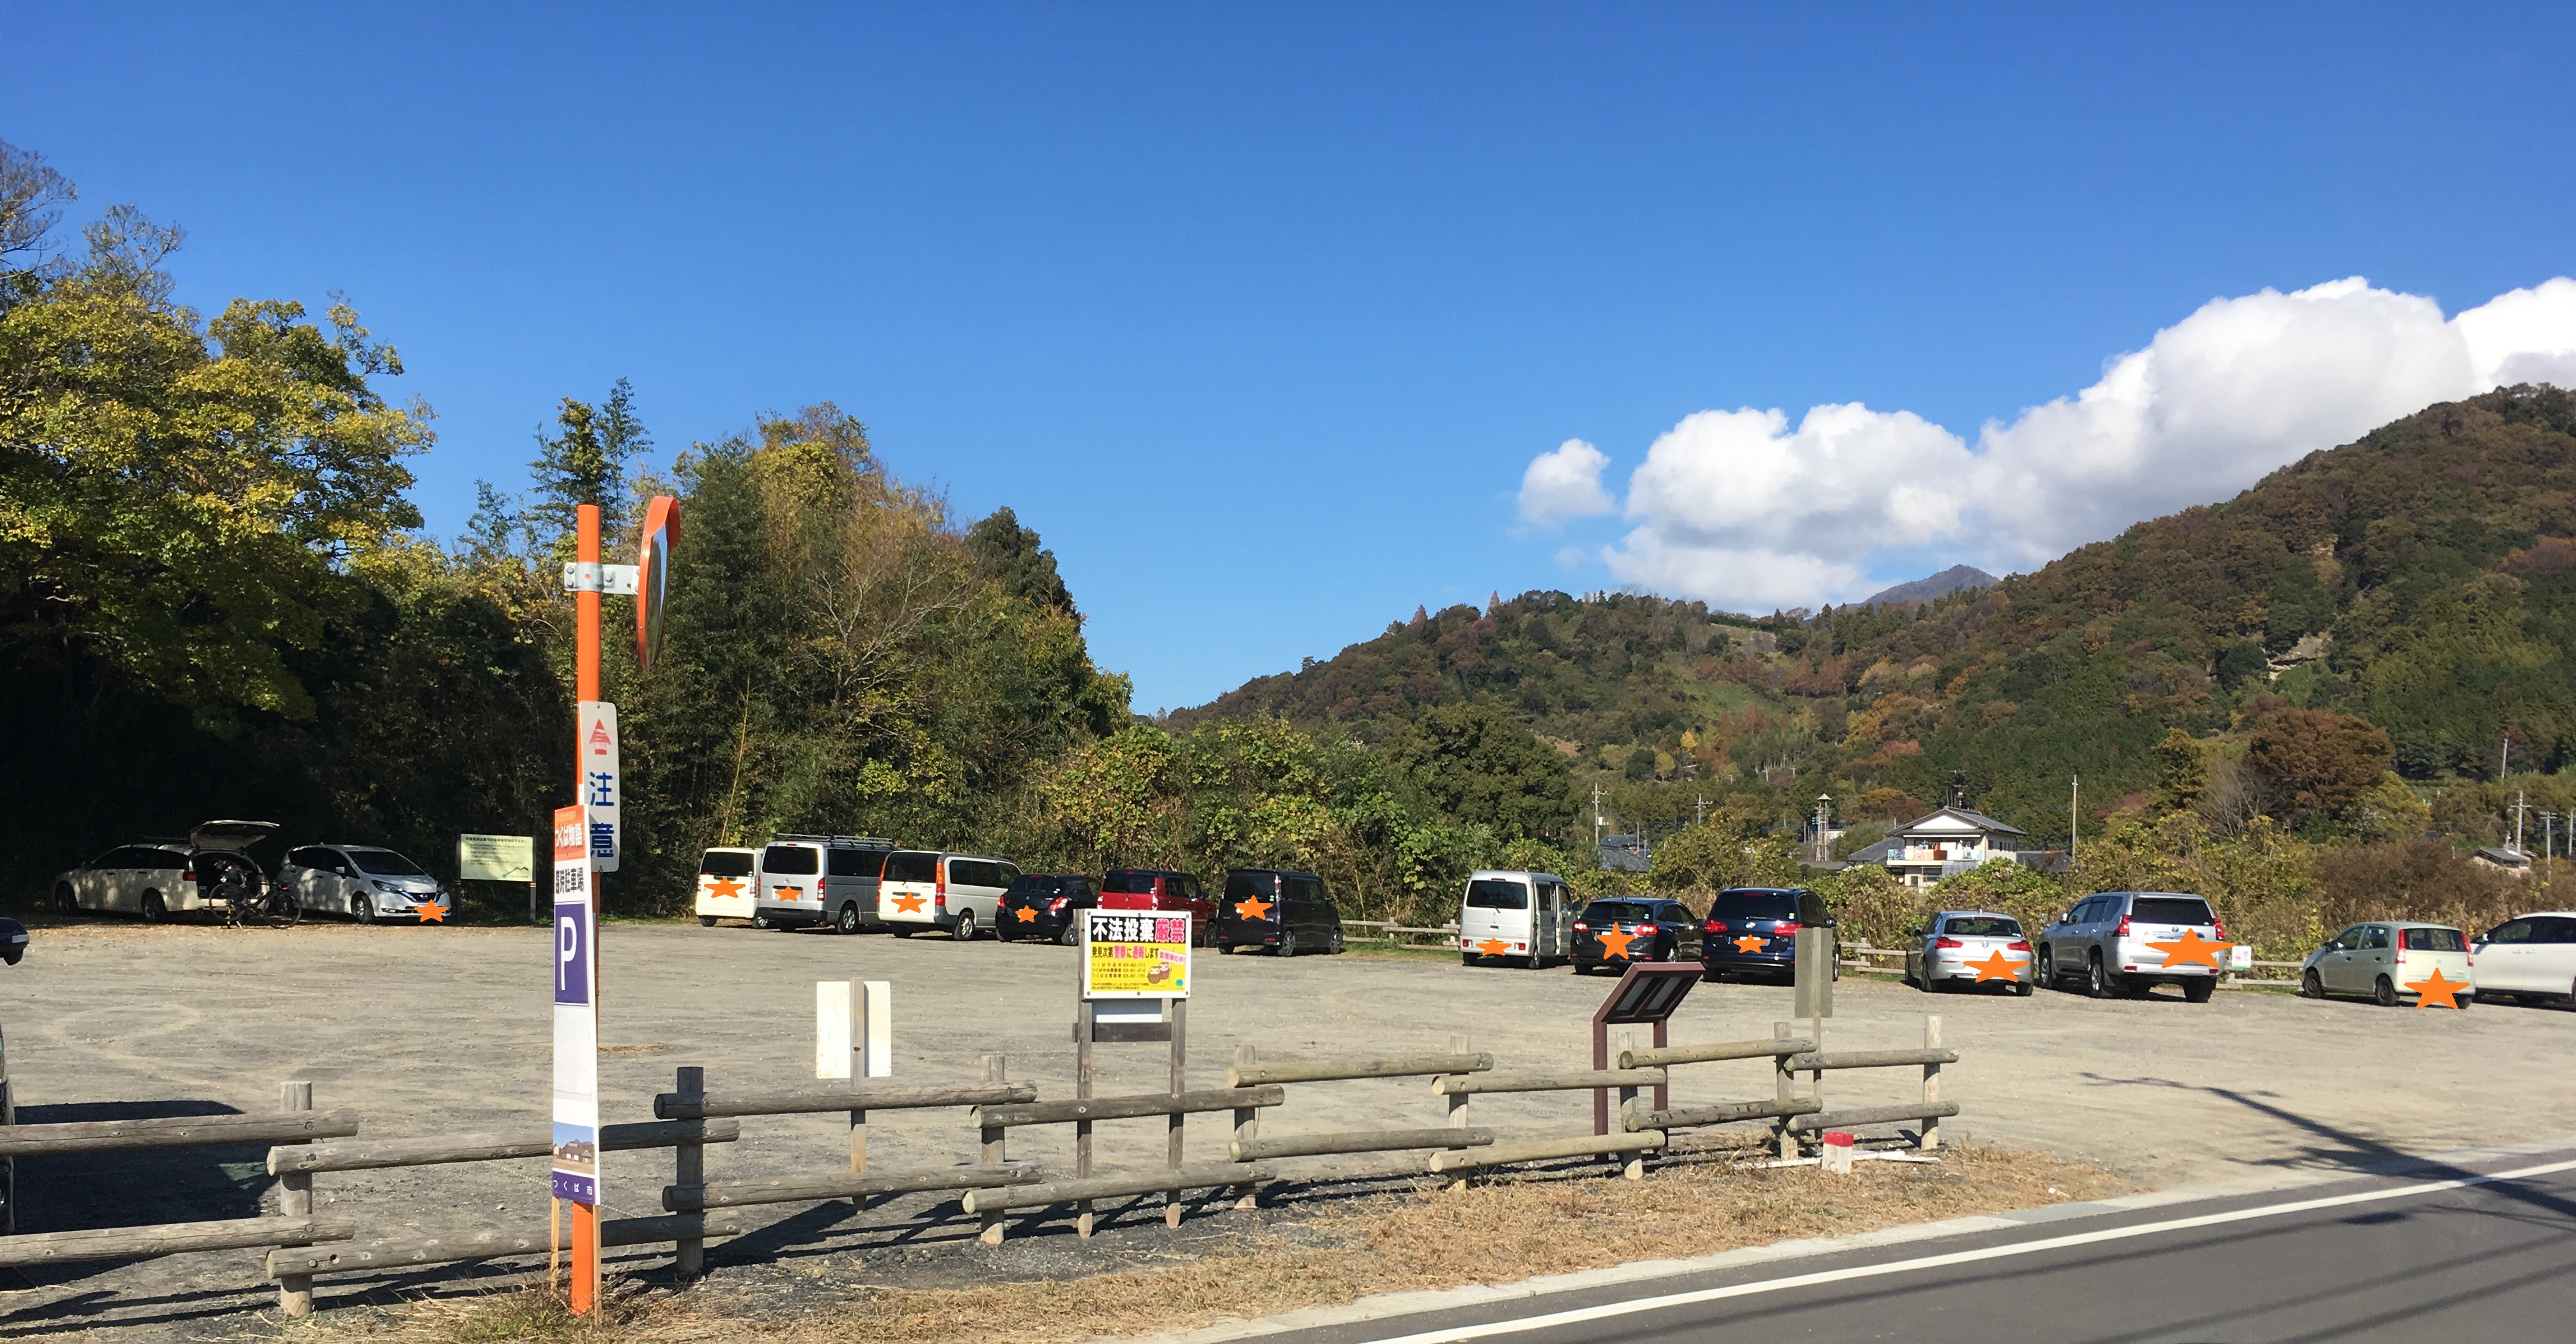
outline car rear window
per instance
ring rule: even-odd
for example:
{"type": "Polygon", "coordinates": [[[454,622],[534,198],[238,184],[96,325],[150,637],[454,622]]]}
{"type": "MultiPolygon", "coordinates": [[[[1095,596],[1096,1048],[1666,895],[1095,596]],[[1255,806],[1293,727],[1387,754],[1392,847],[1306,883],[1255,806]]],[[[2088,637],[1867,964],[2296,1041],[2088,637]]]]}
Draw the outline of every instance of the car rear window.
{"type": "Polygon", "coordinates": [[[783,875],[813,875],[819,871],[819,850],[801,845],[772,845],[765,850],[762,861],[762,869],[767,873],[783,875]]]}
{"type": "Polygon", "coordinates": [[[1498,879],[1482,879],[1471,882],[1465,904],[1470,908],[1509,910],[1526,910],[1529,906],[1529,893],[1527,885],[1518,881],[1498,879]]]}
{"type": "Polygon", "coordinates": [[[737,877],[749,875],[753,867],[753,855],[743,851],[708,851],[702,857],[700,874],[722,877],[737,877]]]}
{"type": "Polygon", "coordinates": [[[1999,937],[2019,937],[2022,931],[2017,921],[2009,918],[1976,916],[1953,918],[1946,922],[1943,932],[1958,936],[1999,937]]]}
{"type": "Polygon", "coordinates": [[[1276,874],[1267,872],[1236,872],[1228,875],[1224,898],[1230,901],[1245,899],[1268,899],[1276,893],[1276,874]]]}
{"type": "Polygon", "coordinates": [[[2446,952],[2460,952],[2465,950],[2463,938],[2458,930],[2447,928],[2409,928],[2401,931],[2401,947],[2406,950],[2446,952]]]}
{"type": "Polygon", "coordinates": [[[1655,918],[1655,907],[1645,903],[1625,901],[1596,901],[1586,907],[1582,915],[1586,921],[1613,922],[1641,922],[1655,918]]]}
{"type": "Polygon", "coordinates": [[[1713,918],[1789,920],[1798,917],[1798,902],[1795,892],[1730,891],[1718,893],[1709,915],[1713,918]]]}
{"type": "Polygon", "coordinates": [[[352,849],[348,852],[359,867],[370,875],[387,876],[427,876],[426,871],[414,862],[396,852],[382,849],[352,849]]]}
{"type": "Polygon", "coordinates": [[[1150,872],[1128,871],[1120,871],[1106,874],[1101,890],[1108,893],[1133,894],[1153,894],[1158,874],[1150,872]]]}
{"type": "Polygon", "coordinates": [[[828,852],[827,865],[828,875],[850,877],[876,877],[884,856],[884,851],[848,849],[833,849],[828,852]]]}
{"type": "Polygon", "coordinates": [[[2186,897],[2142,897],[2133,898],[2129,916],[2136,922],[2183,925],[2207,925],[2213,922],[2210,909],[2204,900],[2186,897]]]}
{"type": "Polygon", "coordinates": [[[885,882],[927,883],[936,881],[937,855],[929,852],[896,852],[887,857],[881,880],[885,882]]]}

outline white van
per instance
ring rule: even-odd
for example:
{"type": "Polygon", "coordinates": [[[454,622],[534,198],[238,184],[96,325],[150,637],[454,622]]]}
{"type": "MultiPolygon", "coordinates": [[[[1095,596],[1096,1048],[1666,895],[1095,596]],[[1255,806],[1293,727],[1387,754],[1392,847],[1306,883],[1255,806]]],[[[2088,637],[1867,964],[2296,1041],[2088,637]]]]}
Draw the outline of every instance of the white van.
{"type": "Polygon", "coordinates": [[[885,856],[877,917],[900,938],[933,927],[947,930],[952,938],[963,941],[998,926],[1000,898],[1020,874],[1015,865],[994,858],[902,849],[885,856]]]}
{"type": "Polygon", "coordinates": [[[892,849],[891,842],[881,838],[831,835],[780,834],[760,852],[753,912],[754,927],[791,930],[828,924],[840,933],[853,934],[878,920],[880,868],[892,849]]]}
{"type": "Polygon", "coordinates": [[[748,848],[720,847],[703,851],[693,908],[702,926],[714,926],[719,919],[752,920],[756,915],[757,852],[748,848]]]}
{"type": "Polygon", "coordinates": [[[1572,923],[1575,901],[1561,879],[1551,874],[1522,871],[1482,870],[1472,873],[1465,887],[1459,921],[1462,964],[1473,966],[1489,956],[1532,969],[1572,959],[1572,923]]]}

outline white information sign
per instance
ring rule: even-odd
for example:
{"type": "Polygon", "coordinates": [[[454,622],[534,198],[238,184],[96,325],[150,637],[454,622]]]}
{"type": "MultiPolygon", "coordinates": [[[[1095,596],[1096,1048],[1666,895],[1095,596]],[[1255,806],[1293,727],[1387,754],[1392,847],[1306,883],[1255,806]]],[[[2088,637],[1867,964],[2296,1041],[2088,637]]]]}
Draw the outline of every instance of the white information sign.
{"type": "Polygon", "coordinates": [[[600,1202],[599,1115],[597,1071],[597,994],[598,982],[595,877],[584,808],[558,808],[554,820],[554,915],[551,954],[553,986],[552,1191],[555,1198],[595,1206],[600,1202]]]}
{"type": "Polygon", "coordinates": [[[527,883],[536,880],[533,864],[534,844],[532,838],[524,835],[490,835],[460,834],[458,844],[458,877],[463,880],[527,883]]]}
{"type": "Polygon", "coordinates": [[[579,746],[578,795],[590,813],[590,854],[597,872],[617,872],[622,839],[622,788],[616,708],[610,701],[580,701],[577,735],[579,746]]]}

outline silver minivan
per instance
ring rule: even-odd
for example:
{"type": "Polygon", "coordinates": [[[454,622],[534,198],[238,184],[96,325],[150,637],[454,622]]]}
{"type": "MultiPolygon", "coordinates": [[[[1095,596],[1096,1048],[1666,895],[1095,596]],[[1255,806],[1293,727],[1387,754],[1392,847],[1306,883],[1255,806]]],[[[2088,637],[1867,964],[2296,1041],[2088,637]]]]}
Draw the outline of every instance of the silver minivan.
{"type": "Polygon", "coordinates": [[[1015,865],[997,858],[899,849],[886,856],[880,890],[878,918],[900,938],[934,927],[947,931],[955,940],[968,941],[997,926],[1001,897],[1020,874],[1015,865]]]}
{"type": "Polygon", "coordinates": [[[1463,896],[1459,924],[1459,947],[1463,964],[1473,966],[1487,957],[1533,970],[1570,960],[1573,912],[1570,895],[1561,879],[1551,874],[1524,871],[1480,870],[1470,874],[1463,896]]]}
{"type": "Polygon", "coordinates": [[[2207,1002],[2217,986],[2225,941],[2224,930],[2204,898],[2192,893],[2106,892],[2089,896],[2039,934],[2037,975],[2040,983],[2062,989],[2065,977],[2077,977],[2092,997],[2140,996],[2160,984],[2178,985],[2191,1003],[2207,1002]]]}
{"type": "Polygon", "coordinates": [[[891,841],[870,837],[830,835],[783,834],[774,836],[758,857],[752,919],[756,928],[789,930],[827,925],[843,934],[853,934],[877,921],[880,903],[880,869],[891,850],[891,841]]]}

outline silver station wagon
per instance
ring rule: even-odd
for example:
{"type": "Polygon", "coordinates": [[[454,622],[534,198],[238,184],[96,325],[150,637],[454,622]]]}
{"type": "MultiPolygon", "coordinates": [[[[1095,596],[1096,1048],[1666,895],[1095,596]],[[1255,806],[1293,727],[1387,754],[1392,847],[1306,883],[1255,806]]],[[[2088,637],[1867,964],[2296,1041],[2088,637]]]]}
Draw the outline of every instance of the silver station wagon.
{"type": "MultiPolygon", "coordinates": [[[[2421,998],[2417,986],[2433,982],[2436,973],[2447,986],[2468,986],[2472,980],[2468,941],[2460,929],[2436,924],[2392,921],[2355,924],[2335,937],[2303,962],[2300,993],[2305,997],[2322,998],[2331,995],[2366,996],[2386,1007],[2421,998]]],[[[2462,1008],[2469,1006],[2473,993],[2466,989],[2440,995],[2462,1008]]]]}

